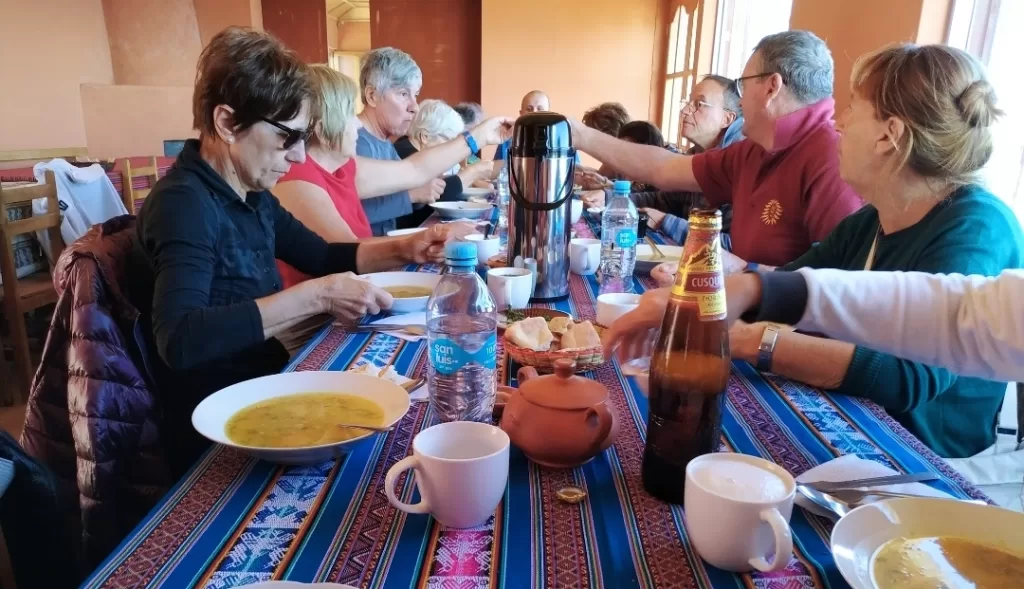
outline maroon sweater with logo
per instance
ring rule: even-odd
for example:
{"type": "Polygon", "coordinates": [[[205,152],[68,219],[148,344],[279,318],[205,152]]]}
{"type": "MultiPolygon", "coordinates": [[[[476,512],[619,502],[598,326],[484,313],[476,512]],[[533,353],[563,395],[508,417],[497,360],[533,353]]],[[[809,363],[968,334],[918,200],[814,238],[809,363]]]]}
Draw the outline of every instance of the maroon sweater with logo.
{"type": "Polygon", "coordinates": [[[778,266],[793,261],[831,232],[839,222],[862,206],[862,199],[840,178],[837,147],[839,136],[833,125],[834,102],[830,97],[777,120],[773,151],[769,152],[748,138],[723,149],[710,151],[694,156],[693,164],[694,174],[711,206],[733,205],[732,234],[732,252],[750,262],[778,266]]]}

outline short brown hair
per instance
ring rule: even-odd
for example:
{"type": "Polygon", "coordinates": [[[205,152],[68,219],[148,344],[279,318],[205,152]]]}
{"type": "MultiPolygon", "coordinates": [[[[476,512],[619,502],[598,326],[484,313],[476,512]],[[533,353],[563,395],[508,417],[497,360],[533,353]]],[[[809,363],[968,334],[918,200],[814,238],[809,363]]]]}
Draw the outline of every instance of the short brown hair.
{"type": "Polygon", "coordinates": [[[198,62],[193,101],[193,127],[203,135],[214,135],[214,108],[222,103],[234,109],[235,130],[245,130],[264,118],[275,120],[289,120],[298,115],[304,102],[312,95],[305,65],[277,39],[269,34],[230,26],[217,34],[202,52],[198,62]]]}
{"type": "Polygon", "coordinates": [[[587,111],[583,117],[583,124],[609,135],[613,137],[617,137],[622,126],[630,122],[630,117],[626,109],[622,104],[615,102],[605,102],[587,111]]]}
{"type": "Polygon", "coordinates": [[[906,127],[894,168],[897,172],[907,166],[922,177],[940,180],[955,186],[972,183],[975,175],[987,162],[993,151],[991,127],[1003,112],[996,106],[996,95],[980,63],[963,50],[943,45],[894,44],[865,55],[855,61],[850,85],[859,95],[872,103],[879,121],[894,117],[903,121],[906,127]]]}

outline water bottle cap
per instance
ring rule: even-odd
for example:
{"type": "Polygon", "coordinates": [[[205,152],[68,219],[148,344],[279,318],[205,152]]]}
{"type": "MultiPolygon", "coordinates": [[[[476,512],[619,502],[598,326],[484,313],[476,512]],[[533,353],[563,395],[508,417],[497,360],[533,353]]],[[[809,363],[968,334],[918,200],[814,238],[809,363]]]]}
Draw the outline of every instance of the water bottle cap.
{"type": "Polygon", "coordinates": [[[631,191],[631,182],[627,180],[616,180],[613,185],[613,191],[616,193],[620,193],[629,194],[631,191]]]}
{"type": "Polygon", "coordinates": [[[477,262],[477,244],[470,241],[454,241],[446,244],[445,250],[446,264],[450,266],[462,267],[467,266],[475,266],[477,262]]]}

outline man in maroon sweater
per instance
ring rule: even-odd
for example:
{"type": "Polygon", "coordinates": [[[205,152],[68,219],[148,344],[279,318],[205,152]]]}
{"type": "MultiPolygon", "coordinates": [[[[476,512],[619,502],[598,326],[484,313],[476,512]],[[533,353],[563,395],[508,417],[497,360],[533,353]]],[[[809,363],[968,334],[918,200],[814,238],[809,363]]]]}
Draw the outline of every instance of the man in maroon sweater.
{"type": "Polygon", "coordinates": [[[791,262],[824,238],[841,220],[861,207],[861,199],[839,176],[837,147],[839,137],[833,125],[833,60],[823,40],[807,31],[788,31],[762,38],[736,84],[745,120],[743,130],[746,139],[728,147],[691,156],[672,153],[663,149],[620,141],[573,122],[574,145],[632,179],[655,185],[664,190],[702,191],[711,205],[733,204],[731,269],[741,269],[747,263],[776,266],[791,262]]]}

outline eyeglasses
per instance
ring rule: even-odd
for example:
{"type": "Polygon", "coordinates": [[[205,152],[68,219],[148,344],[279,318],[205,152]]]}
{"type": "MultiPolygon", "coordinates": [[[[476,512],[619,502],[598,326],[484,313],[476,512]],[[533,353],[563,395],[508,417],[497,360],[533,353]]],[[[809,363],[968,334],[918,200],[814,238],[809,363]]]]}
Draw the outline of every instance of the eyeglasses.
{"type": "Polygon", "coordinates": [[[724,110],[729,110],[720,106],[711,104],[704,101],[699,100],[697,101],[684,101],[680,102],[679,107],[681,112],[695,112],[702,109],[720,108],[724,110]]]}
{"type": "Polygon", "coordinates": [[[264,117],[258,117],[263,121],[275,127],[286,134],[281,148],[287,150],[296,144],[301,141],[305,144],[309,139],[312,133],[311,129],[305,129],[299,130],[288,127],[280,123],[264,117]]]}
{"type": "Polygon", "coordinates": [[[765,72],[761,73],[737,78],[733,81],[735,85],[738,96],[742,98],[743,94],[743,81],[750,79],[757,79],[770,76],[775,74],[778,72],[765,72]]]}

